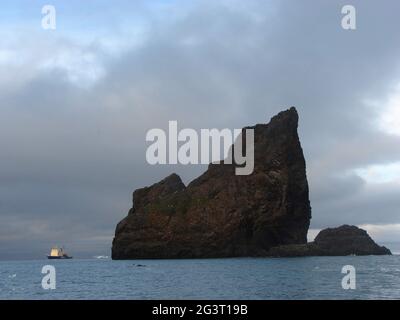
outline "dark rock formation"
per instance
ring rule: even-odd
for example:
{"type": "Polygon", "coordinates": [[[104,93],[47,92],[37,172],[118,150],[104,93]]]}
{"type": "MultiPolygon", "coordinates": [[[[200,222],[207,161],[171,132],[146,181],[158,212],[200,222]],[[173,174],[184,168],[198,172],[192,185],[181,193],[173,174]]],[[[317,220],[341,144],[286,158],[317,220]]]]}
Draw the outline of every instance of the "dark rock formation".
{"type": "Polygon", "coordinates": [[[390,250],[385,247],[377,245],[370,237],[366,231],[355,226],[344,225],[336,228],[330,228],[322,230],[317,236],[313,242],[307,244],[293,245],[285,245],[269,249],[269,255],[273,256],[284,257],[309,256],[335,256],[358,255],[391,255],[390,250]]]}
{"type": "Polygon", "coordinates": [[[269,124],[259,124],[253,127],[255,140],[255,165],[253,173],[247,176],[235,176],[235,166],[230,164],[211,164],[205,173],[185,187],[180,178],[174,174],[151,186],[137,190],[133,193],[133,206],[128,215],[117,226],[112,249],[112,259],[159,258],[190,258],[252,256],[265,255],[271,247],[288,244],[305,244],[311,213],[304,157],[297,133],[298,115],[294,107],[272,118],[269,124]]]}

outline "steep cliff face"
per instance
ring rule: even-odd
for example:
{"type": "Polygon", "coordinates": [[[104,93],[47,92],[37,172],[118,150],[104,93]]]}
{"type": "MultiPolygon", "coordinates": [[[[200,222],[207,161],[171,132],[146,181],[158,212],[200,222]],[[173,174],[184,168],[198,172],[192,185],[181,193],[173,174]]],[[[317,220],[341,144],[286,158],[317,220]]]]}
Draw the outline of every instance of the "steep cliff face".
{"type": "Polygon", "coordinates": [[[185,187],[178,175],[173,174],[152,186],[136,190],[133,194],[133,206],[128,215],[117,226],[112,251],[112,259],[161,258],[190,258],[252,256],[265,255],[271,247],[288,244],[305,244],[311,215],[308,186],[304,158],[297,131],[298,123],[298,114],[294,107],[271,118],[270,124],[259,124],[253,127],[254,131],[254,172],[247,176],[235,176],[235,166],[227,164],[210,164],[208,170],[185,187]]]}

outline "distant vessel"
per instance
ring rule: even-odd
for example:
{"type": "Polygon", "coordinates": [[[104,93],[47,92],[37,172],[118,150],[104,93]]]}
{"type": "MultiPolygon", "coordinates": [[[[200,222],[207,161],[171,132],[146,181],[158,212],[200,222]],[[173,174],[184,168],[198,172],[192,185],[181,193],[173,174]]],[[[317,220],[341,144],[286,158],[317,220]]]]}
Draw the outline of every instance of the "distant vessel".
{"type": "Polygon", "coordinates": [[[63,248],[53,247],[52,248],[50,252],[50,255],[47,256],[49,260],[50,259],[71,259],[72,257],[67,255],[63,248]]]}
{"type": "Polygon", "coordinates": [[[109,259],[109,256],[103,255],[97,255],[99,256],[95,256],[92,258],[99,259],[109,259]]]}

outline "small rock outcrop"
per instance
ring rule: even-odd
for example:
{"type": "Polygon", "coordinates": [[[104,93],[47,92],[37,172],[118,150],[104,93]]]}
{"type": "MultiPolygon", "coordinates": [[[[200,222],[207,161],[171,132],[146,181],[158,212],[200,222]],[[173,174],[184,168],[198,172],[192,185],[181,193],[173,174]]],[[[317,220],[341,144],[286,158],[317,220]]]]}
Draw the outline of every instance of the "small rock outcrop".
{"type": "Polygon", "coordinates": [[[295,245],[287,245],[275,247],[270,249],[269,256],[284,257],[309,256],[335,256],[358,255],[391,255],[390,250],[375,243],[366,231],[355,226],[344,225],[336,228],[328,228],[321,231],[317,236],[313,242],[307,244],[295,245]]]}
{"type": "Polygon", "coordinates": [[[311,212],[305,162],[297,131],[298,123],[297,110],[293,107],[272,118],[269,124],[259,124],[250,128],[254,129],[254,172],[247,176],[235,175],[235,166],[231,164],[210,164],[208,170],[186,187],[177,175],[173,174],[152,186],[136,190],[133,194],[133,206],[128,215],[117,225],[112,250],[112,259],[173,258],[201,258],[247,256],[265,256],[272,247],[290,244],[306,244],[311,212]]]}

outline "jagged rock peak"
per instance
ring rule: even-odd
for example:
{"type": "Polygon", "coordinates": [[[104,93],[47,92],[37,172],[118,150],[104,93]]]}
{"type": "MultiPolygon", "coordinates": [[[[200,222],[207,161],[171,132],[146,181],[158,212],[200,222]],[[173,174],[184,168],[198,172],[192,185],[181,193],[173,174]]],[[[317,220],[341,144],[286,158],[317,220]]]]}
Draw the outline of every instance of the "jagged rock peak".
{"type": "Polygon", "coordinates": [[[293,107],[273,117],[269,124],[259,124],[249,128],[254,128],[254,171],[248,176],[237,176],[232,165],[224,164],[214,164],[209,166],[208,170],[185,187],[180,178],[174,174],[149,187],[138,189],[133,194],[133,206],[128,215],[117,226],[111,255],[115,259],[155,258],[190,258],[252,256],[266,255],[271,247],[288,244],[305,244],[311,216],[305,161],[297,132],[298,118],[297,110],[293,107]]]}

